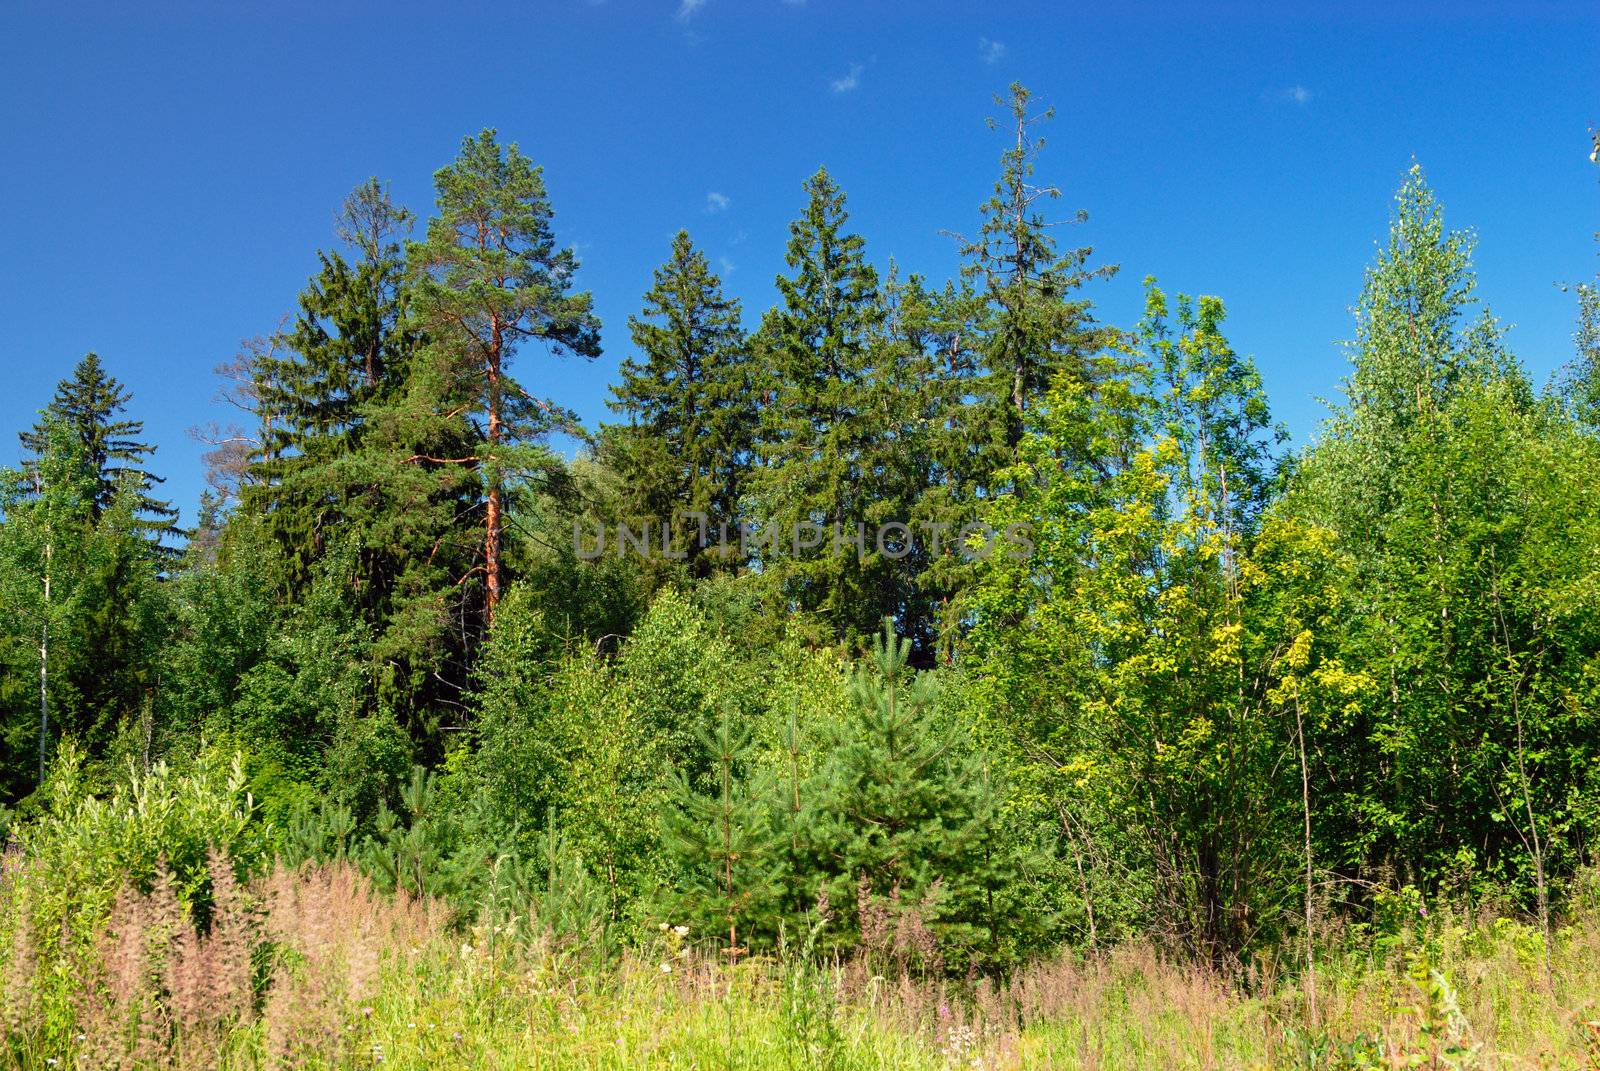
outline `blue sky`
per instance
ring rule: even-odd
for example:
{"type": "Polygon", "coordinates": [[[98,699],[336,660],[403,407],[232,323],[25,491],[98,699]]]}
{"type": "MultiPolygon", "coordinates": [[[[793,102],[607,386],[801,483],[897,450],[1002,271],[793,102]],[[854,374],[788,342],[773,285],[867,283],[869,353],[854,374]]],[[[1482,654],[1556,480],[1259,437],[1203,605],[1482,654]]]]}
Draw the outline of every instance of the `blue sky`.
{"type": "Polygon", "coordinates": [[[1414,157],[1426,167],[1453,224],[1476,229],[1481,288],[1539,381],[1570,356],[1574,303],[1555,283],[1594,275],[1600,192],[1586,131],[1600,122],[1600,5],[1567,2],[1293,5],[1028,4],[878,3],[862,0],[692,0],[361,5],[325,2],[64,5],[11,0],[0,15],[0,464],[13,461],[19,430],[83,353],[94,349],[131,389],[171,495],[190,518],[201,486],[200,450],[185,429],[220,416],[211,369],[293,307],[344,193],[370,174],[389,180],[398,199],[427,215],[433,175],[468,134],[492,125],[545,167],[560,241],[576,246],[605,327],[606,354],[591,366],[524,353],[516,370],[524,383],[598,421],[617,362],[629,352],[625,323],[680,226],[705,248],[753,319],[768,305],[803,178],[825,163],[843,186],[872,258],[941,280],[959,268],[949,231],[970,231],[993,182],[1001,141],[983,126],[994,96],[1015,78],[1057,109],[1039,177],[1064,189],[1061,209],[1091,214],[1071,235],[1123,270],[1091,292],[1107,322],[1132,324],[1146,273],[1173,289],[1222,295],[1235,347],[1259,362],[1277,414],[1305,442],[1339,385],[1352,304],[1401,175],[1414,157]]]}

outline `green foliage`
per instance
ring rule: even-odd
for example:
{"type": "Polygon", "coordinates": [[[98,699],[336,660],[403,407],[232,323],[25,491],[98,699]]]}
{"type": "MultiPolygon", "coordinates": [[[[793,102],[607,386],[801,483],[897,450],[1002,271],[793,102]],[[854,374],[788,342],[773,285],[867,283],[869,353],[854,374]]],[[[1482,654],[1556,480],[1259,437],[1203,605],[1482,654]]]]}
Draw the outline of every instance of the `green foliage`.
{"type": "Polygon", "coordinates": [[[775,611],[817,616],[830,632],[851,637],[868,635],[884,612],[864,571],[862,556],[851,550],[835,553],[836,531],[848,549],[868,515],[863,450],[878,431],[867,403],[875,339],[883,318],[877,273],[866,260],[864,238],[849,232],[845,195],[824,168],[806,181],[807,204],[801,216],[790,224],[785,261],[793,275],[776,279],[782,303],[765,317],[754,343],[765,371],[760,450],[762,462],[753,490],[760,527],[780,545],[758,554],[775,611]]]}
{"type": "MultiPolygon", "coordinates": [[[[102,933],[120,889],[148,892],[158,885],[195,918],[205,919],[210,909],[213,877],[208,862],[215,851],[244,878],[263,863],[273,830],[254,820],[241,757],[212,750],[201,752],[190,771],[180,775],[162,762],[142,771],[130,767],[106,795],[97,796],[80,750],[65,740],[52,766],[40,815],[12,829],[18,871],[0,881],[0,944],[9,960],[26,948],[33,971],[29,993],[8,992],[8,1000],[24,1000],[43,1033],[67,1036],[86,996],[79,983],[95,976],[102,933]]],[[[15,961],[6,963],[8,978],[19,979],[15,961]]]]}
{"type": "Polygon", "coordinates": [[[854,927],[842,923],[830,936],[833,943],[847,937],[872,946],[880,937],[871,916],[885,910],[911,934],[926,926],[938,941],[918,950],[926,968],[941,959],[993,958],[999,950],[1005,919],[1000,910],[1010,864],[1008,846],[995,837],[997,796],[988,767],[960,727],[939,712],[935,677],[909,670],[910,643],[886,625],[867,663],[857,668],[851,679],[851,702],[843,718],[822,730],[820,769],[800,793],[804,802],[797,872],[792,876],[837,907],[858,906],[854,927]]]}
{"type": "Polygon", "coordinates": [[[1591,544],[1596,520],[1588,483],[1596,441],[1556,407],[1538,404],[1489,314],[1462,326],[1475,298],[1468,237],[1444,230],[1440,209],[1415,169],[1399,195],[1389,244],[1369,273],[1360,308],[1348,405],[1336,410],[1323,442],[1305,458],[1286,508],[1334,532],[1352,566],[1347,600],[1353,612],[1342,656],[1377,684],[1321,745],[1342,756],[1342,781],[1323,828],[1333,853],[1345,866],[1476,896],[1509,884],[1530,901],[1547,902],[1549,871],[1567,871],[1594,788],[1582,770],[1591,762],[1593,629],[1586,609],[1594,568],[1566,548],[1591,544]]]}
{"type": "Polygon", "coordinates": [[[81,506],[91,521],[96,521],[111,508],[126,485],[131,487],[132,526],[161,560],[170,561],[179,551],[165,540],[183,535],[177,524],[177,511],[167,502],[156,500],[149,492],[164,479],[144,469],[145,461],[157,448],[140,440],[144,422],[119,417],[132,396],[118,380],[107,374],[97,354],[89,353],[76,366],[70,379],[61,380],[54,397],[42,412],[41,422],[20,435],[21,443],[36,464],[57,449],[51,425],[58,425],[76,440],[79,461],[93,485],[81,506]]]}
{"type": "Polygon", "coordinates": [[[471,473],[437,459],[471,453],[474,431],[460,415],[438,412],[448,399],[431,366],[416,356],[425,339],[408,320],[411,298],[401,241],[413,218],[371,179],[347,197],[336,228],[349,254],[320,252],[321,269],[304,290],[295,324],[251,369],[255,407],[261,423],[259,456],[248,470],[241,513],[276,543],[277,557],[270,570],[277,596],[293,604],[315,599],[314,586],[328,583],[326,563],[338,560],[345,579],[341,599],[369,641],[363,651],[374,668],[364,707],[406,724],[427,755],[440,751],[438,707],[458,697],[466,683],[472,634],[462,627],[479,613],[480,588],[463,582],[472,574],[474,555],[463,550],[466,516],[476,505],[477,489],[471,473]]]}
{"type": "MultiPolygon", "coordinates": [[[[1312,1006],[1347,966],[1318,936],[1343,924],[1379,958],[1411,951],[1421,903],[1510,904],[1529,913],[1494,937],[1556,993],[1563,905],[1578,905],[1600,823],[1600,510],[1595,287],[1579,286],[1578,357],[1539,397],[1476,292],[1470,234],[1453,230],[1418,167],[1403,179],[1387,238],[1361,283],[1346,391],[1314,445],[1287,459],[1256,366],[1228,342],[1223,300],[1146,289],[1143,317],[1126,332],[1098,322],[1084,286],[1113,272],[1057,240],[1030,93],[1012,86],[999,176],[955,281],[874,265],[827,170],[808,179],[772,304],[753,333],[704,254],[680,231],[628,325],[633,347],[597,437],[510,374],[524,349],[594,359],[600,329],[573,250],[558,247],[542,170],[486,129],[435,175],[436,210],[421,241],[375,179],[353,192],[288,325],[228,367],[234,400],[259,421],[230,438],[194,539],[180,558],[128,393],[90,354],[60,386],[0,489],[0,827],[18,838],[0,881],[7,937],[49,945],[51,1038],[71,1038],[71,986],[124,879],[201,923],[220,851],[244,877],[266,860],[373,883],[398,906],[448,902],[452,944],[395,968],[496,1007],[511,986],[555,1009],[572,993],[572,965],[609,973],[645,949],[664,978],[716,945],[730,1031],[741,986],[779,963],[761,1009],[792,1066],[846,1066],[852,979],[932,986],[1009,971],[1026,994],[1037,955],[1062,944],[1074,994],[1115,976],[1119,1016],[1182,955],[1255,985],[1285,966],[1308,1019],[1287,1036],[1307,1060],[1470,1062],[1476,1052],[1438,946],[1412,964],[1400,1034],[1338,1037],[1312,1006]],[[651,558],[619,557],[616,526],[647,523],[651,558]],[[1136,970],[1107,948],[1157,946],[1136,970]],[[598,559],[583,546],[598,526],[612,545],[598,559]],[[559,457],[557,433],[593,451],[559,457]]],[[[965,1062],[985,1044],[927,1004],[944,1063],[965,1062]]],[[[1061,1034],[1017,1059],[1085,1063],[1087,1036],[1061,1034]]]]}
{"type": "Polygon", "coordinates": [[[328,532],[349,521],[360,497],[339,461],[355,449],[363,433],[367,407],[393,396],[400,389],[417,338],[404,328],[407,295],[402,284],[404,265],[399,240],[410,227],[411,213],[391,203],[383,187],[373,178],[347,197],[339,226],[355,261],[337,252],[319,252],[320,269],[302,292],[294,325],[282,340],[285,355],[260,358],[253,369],[257,405],[263,428],[260,456],[245,501],[263,515],[283,550],[291,592],[309,586],[312,565],[324,552],[328,532]]]}
{"type": "Polygon", "coordinates": [[[731,962],[751,951],[741,940],[749,941],[755,920],[768,921],[771,902],[777,890],[777,836],[770,821],[771,789],[753,773],[750,733],[733,712],[724,708],[714,730],[703,734],[702,749],[711,757],[711,791],[697,790],[681,772],[674,785],[672,804],[663,824],[663,846],[678,865],[664,916],[700,935],[727,936],[722,950],[731,962]]]}
{"type": "Polygon", "coordinates": [[[51,881],[92,911],[96,902],[105,907],[121,882],[129,881],[148,888],[161,861],[170,870],[180,898],[189,901],[205,892],[208,847],[223,850],[242,873],[250,873],[261,863],[272,832],[270,827],[252,821],[254,802],[247,789],[242,755],[208,749],[197,756],[190,770],[180,775],[163,762],[142,771],[130,768],[106,796],[96,796],[85,774],[82,754],[67,741],[52,766],[42,815],[14,831],[30,866],[51,870],[51,881]]]}
{"type": "Polygon", "coordinates": [[[475,793],[496,827],[506,832],[524,857],[531,857],[542,830],[554,829],[603,885],[609,917],[617,921],[654,878],[661,865],[655,851],[660,810],[669,792],[663,750],[628,683],[590,650],[565,654],[542,629],[543,619],[514,588],[497,620],[486,649],[477,717],[476,746],[466,767],[475,793]]]}
{"type": "Polygon", "coordinates": [[[643,360],[624,359],[610,408],[628,417],[628,423],[601,427],[603,448],[620,475],[625,489],[624,519],[637,530],[648,523],[655,545],[683,558],[689,575],[699,577],[738,567],[738,555],[721,553],[720,546],[738,547],[741,504],[753,459],[754,432],[759,415],[749,348],[742,330],[740,303],[723,295],[721,282],[683,230],[674,238],[669,259],[657,270],[640,315],[629,318],[630,335],[643,360]],[[658,533],[669,528],[674,537],[665,543],[658,533]]]}
{"type": "Polygon", "coordinates": [[[140,718],[148,725],[154,654],[164,632],[163,607],[146,535],[137,524],[138,484],[129,479],[105,508],[96,512],[97,476],[87,463],[84,444],[70,426],[48,416],[36,444],[41,451],[24,471],[0,471],[0,596],[0,654],[8,671],[0,691],[7,751],[0,772],[13,799],[42,781],[53,742],[64,732],[78,736],[96,762],[108,756],[114,740],[140,718]]]}
{"type": "Polygon", "coordinates": [[[491,620],[503,590],[501,547],[507,482],[549,471],[549,454],[524,445],[553,430],[577,426],[571,414],[530,394],[509,377],[509,362],[524,342],[535,341],[551,352],[593,359],[600,353],[599,328],[588,292],[571,292],[578,261],[572,249],[557,249],[550,223],[553,214],[541,172],[513,144],[502,149],[491,129],[464,140],[457,161],[435,173],[438,215],[429,221],[425,241],[408,245],[409,280],[413,294],[411,324],[430,339],[421,356],[434,383],[444,388],[432,402],[482,423],[472,450],[430,463],[467,466],[480,479],[484,496],[484,561],[487,615],[491,620]]]}
{"type": "MultiPolygon", "coordinates": [[[[1169,326],[1167,298],[1149,282],[1141,353],[1098,358],[1091,372],[1058,375],[1006,475],[1014,490],[996,499],[988,520],[999,530],[1021,525],[1032,534],[1026,552],[991,555],[978,588],[974,645],[997,706],[998,729],[1021,751],[1039,810],[1056,815],[1076,861],[1107,852],[1089,847],[1094,826],[1130,826],[1153,878],[1150,924],[1175,943],[1222,963],[1273,924],[1283,891],[1284,724],[1268,693],[1277,656],[1289,644],[1282,597],[1269,594],[1284,581],[1250,559],[1261,513],[1270,495],[1272,431],[1258,377],[1218,333],[1224,310],[1216,299],[1177,299],[1178,323],[1169,326]]],[[[1080,879],[1088,915],[1090,889],[1080,879]]]]}

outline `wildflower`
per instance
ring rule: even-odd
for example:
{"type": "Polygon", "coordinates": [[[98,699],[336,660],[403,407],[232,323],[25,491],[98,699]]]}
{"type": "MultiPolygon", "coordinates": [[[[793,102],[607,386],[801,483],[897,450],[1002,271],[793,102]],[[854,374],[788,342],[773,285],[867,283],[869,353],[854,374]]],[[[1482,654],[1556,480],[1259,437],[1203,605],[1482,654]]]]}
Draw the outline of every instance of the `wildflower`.
{"type": "Polygon", "coordinates": [[[669,924],[664,921],[659,924],[659,930],[662,932],[666,932],[669,928],[669,924]]]}
{"type": "Polygon", "coordinates": [[[674,931],[680,938],[686,936],[690,929],[685,925],[679,925],[674,927],[674,931]]]}
{"type": "Polygon", "coordinates": [[[673,971],[670,963],[664,961],[660,965],[660,969],[663,974],[669,974],[673,971]]]}

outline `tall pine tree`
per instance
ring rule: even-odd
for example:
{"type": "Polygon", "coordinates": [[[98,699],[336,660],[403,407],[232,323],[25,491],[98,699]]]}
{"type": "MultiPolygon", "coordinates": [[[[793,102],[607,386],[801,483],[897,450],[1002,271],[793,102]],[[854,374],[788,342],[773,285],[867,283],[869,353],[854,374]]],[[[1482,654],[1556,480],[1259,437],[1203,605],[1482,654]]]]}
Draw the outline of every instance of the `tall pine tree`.
{"type": "Polygon", "coordinates": [[[513,144],[502,148],[493,129],[465,139],[455,162],[435,173],[438,215],[430,220],[425,241],[408,246],[416,325],[430,336],[429,354],[438,363],[439,375],[456,386],[456,402],[481,421],[482,447],[444,462],[469,466],[480,475],[484,494],[483,539],[487,618],[491,620],[505,587],[503,548],[508,478],[549,461],[516,448],[554,429],[575,424],[570,416],[527,392],[509,374],[509,364],[523,343],[536,340],[552,352],[594,359],[600,353],[599,326],[588,292],[572,292],[577,263],[573,250],[557,248],[551,224],[552,210],[541,171],[513,144]]]}

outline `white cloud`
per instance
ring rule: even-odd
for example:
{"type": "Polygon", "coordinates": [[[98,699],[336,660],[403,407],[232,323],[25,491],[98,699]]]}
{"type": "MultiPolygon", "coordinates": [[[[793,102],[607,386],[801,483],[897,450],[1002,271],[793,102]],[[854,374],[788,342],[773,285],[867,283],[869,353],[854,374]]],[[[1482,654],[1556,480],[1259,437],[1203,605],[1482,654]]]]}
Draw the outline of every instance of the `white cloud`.
{"type": "Polygon", "coordinates": [[[1287,88],[1283,92],[1284,99],[1300,105],[1306,104],[1312,98],[1312,92],[1302,85],[1297,84],[1287,88]]]}
{"type": "Polygon", "coordinates": [[[731,275],[736,269],[736,265],[727,256],[719,256],[719,264],[722,270],[723,276],[731,275]]]}
{"type": "Polygon", "coordinates": [[[719,192],[714,191],[707,193],[705,212],[714,213],[724,211],[731,206],[731,198],[719,192]]]}
{"type": "Polygon", "coordinates": [[[980,36],[978,44],[980,57],[984,63],[992,65],[998,62],[1006,54],[1006,47],[1003,43],[980,36]]]}
{"type": "Polygon", "coordinates": [[[687,21],[697,13],[705,4],[708,0],[681,0],[675,17],[680,21],[687,21]]]}
{"type": "Polygon", "coordinates": [[[834,93],[844,93],[852,91],[858,88],[864,69],[863,64],[857,63],[851,65],[849,72],[843,77],[832,80],[831,86],[834,93]]]}

